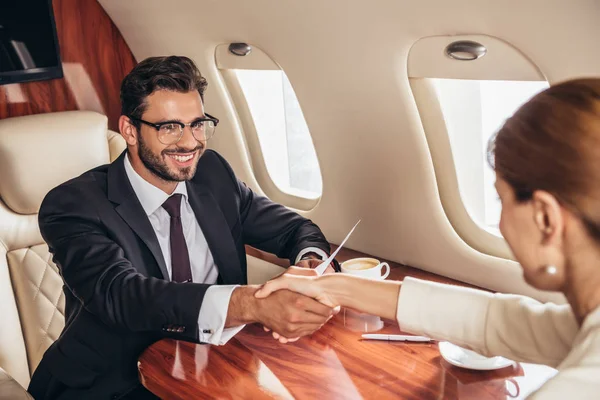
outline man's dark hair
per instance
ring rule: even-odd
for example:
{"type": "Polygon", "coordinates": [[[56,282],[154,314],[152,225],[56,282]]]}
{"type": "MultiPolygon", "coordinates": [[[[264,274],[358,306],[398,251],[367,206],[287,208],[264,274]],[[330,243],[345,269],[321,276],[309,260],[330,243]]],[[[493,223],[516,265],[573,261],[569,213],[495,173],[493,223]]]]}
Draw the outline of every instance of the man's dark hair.
{"type": "MultiPolygon", "coordinates": [[[[183,56],[165,56],[161,57],[150,57],[138,63],[124,79],[121,85],[120,95],[122,108],[120,114],[140,119],[147,107],[146,98],[157,90],[169,90],[184,93],[197,90],[203,100],[204,92],[207,86],[207,82],[191,59],[183,56]]],[[[139,124],[135,121],[131,122],[139,129],[139,124]]]]}

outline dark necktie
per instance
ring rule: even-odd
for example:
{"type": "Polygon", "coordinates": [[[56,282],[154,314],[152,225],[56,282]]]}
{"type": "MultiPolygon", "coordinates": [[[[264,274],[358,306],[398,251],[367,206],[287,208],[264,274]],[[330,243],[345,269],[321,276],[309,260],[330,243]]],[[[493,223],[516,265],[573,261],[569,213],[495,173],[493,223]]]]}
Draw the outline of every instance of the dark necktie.
{"type": "Polygon", "coordinates": [[[171,255],[172,277],[172,282],[191,282],[192,279],[189,255],[183,231],[180,213],[182,194],[174,194],[165,201],[162,206],[170,216],[170,237],[171,255]]]}

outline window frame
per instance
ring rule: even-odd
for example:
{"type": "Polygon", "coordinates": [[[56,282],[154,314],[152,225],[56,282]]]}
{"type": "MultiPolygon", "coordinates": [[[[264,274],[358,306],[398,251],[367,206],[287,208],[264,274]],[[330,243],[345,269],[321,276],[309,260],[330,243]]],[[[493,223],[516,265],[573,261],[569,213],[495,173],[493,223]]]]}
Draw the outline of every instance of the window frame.
{"type": "Polygon", "coordinates": [[[452,151],[449,135],[440,102],[433,83],[427,78],[411,78],[409,82],[417,106],[421,122],[430,152],[441,203],[447,217],[453,228],[466,244],[483,253],[507,259],[515,259],[504,238],[491,232],[477,223],[470,215],[460,193],[455,157],[452,151]],[[426,103],[427,107],[418,107],[426,103]]]}
{"type": "Polygon", "coordinates": [[[431,156],[440,201],[446,217],[460,239],[470,247],[482,253],[509,260],[516,260],[504,238],[491,230],[477,223],[471,216],[461,196],[455,159],[450,142],[450,137],[440,102],[432,79],[502,80],[515,81],[529,81],[544,80],[551,83],[534,63],[523,53],[511,44],[499,38],[487,35],[449,35],[425,37],[417,40],[409,50],[407,64],[408,85],[411,89],[415,106],[431,156]],[[445,55],[445,47],[455,41],[470,40],[484,44],[487,50],[486,56],[470,61],[455,60],[445,55]]]}
{"type": "MultiPolygon", "coordinates": [[[[231,97],[237,115],[239,120],[239,125],[248,156],[250,161],[252,172],[261,188],[264,192],[271,200],[302,211],[309,211],[315,208],[318,204],[322,196],[325,189],[325,184],[317,151],[309,128],[309,134],[315,150],[318,166],[322,181],[323,190],[321,194],[315,197],[305,197],[284,191],[273,180],[268,170],[262,149],[258,132],[250,108],[235,70],[245,68],[225,68],[221,67],[219,69],[231,97]]],[[[263,68],[266,70],[277,70],[274,68],[263,68]]],[[[256,70],[261,68],[247,68],[256,70]]],[[[280,67],[277,69],[283,71],[280,67]]]]}

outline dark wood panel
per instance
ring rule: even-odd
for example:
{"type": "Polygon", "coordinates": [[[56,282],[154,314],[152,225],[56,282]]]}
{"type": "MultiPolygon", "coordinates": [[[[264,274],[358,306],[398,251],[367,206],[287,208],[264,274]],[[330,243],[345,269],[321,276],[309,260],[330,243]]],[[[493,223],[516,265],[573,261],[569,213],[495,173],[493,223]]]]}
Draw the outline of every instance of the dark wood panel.
{"type": "MultiPolygon", "coordinates": [[[[489,372],[465,370],[451,366],[441,358],[436,343],[412,343],[369,341],[362,340],[360,334],[366,332],[401,333],[396,323],[346,309],[342,311],[320,330],[291,344],[280,344],[259,326],[249,325],[224,346],[214,346],[167,340],[158,341],[144,352],[139,361],[140,378],[145,386],[163,399],[227,398],[236,399],[270,399],[281,398],[314,399],[471,399],[475,400],[521,398],[555,374],[550,367],[526,364],[489,372]]],[[[413,268],[392,263],[392,272],[389,279],[401,279],[408,276],[455,284],[460,283],[413,268]]],[[[247,248],[248,254],[285,266],[287,262],[252,248],[247,248]]],[[[340,261],[367,255],[343,248],[339,254],[340,261]]]]}
{"type": "Polygon", "coordinates": [[[136,62],[129,48],[118,30],[104,10],[96,0],[53,0],[53,5],[63,67],[64,77],[59,79],[0,86],[0,119],[11,117],[42,113],[73,110],[90,110],[99,112],[108,116],[110,129],[118,130],[118,118],[120,114],[120,105],[119,92],[121,80],[132,69],[136,62]]]}

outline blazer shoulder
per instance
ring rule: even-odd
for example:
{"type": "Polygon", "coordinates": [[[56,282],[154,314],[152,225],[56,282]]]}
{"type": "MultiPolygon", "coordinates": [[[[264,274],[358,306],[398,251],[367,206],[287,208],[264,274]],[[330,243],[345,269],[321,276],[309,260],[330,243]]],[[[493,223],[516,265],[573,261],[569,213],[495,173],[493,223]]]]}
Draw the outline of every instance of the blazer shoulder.
{"type": "Polygon", "coordinates": [[[106,194],[108,164],[92,169],[55,187],[46,194],[40,208],[40,215],[49,206],[55,206],[59,203],[64,205],[81,206],[85,206],[87,202],[97,199],[102,193],[106,194]]]}
{"type": "Polygon", "coordinates": [[[217,165],[226,164],[228,167],[229,165],[221,154],[216,151],[212,149],[207,149],[204,153],[200,159],[200,162],[203,162],[204,164],[211,165],[217,165]]]}
{"type": "Polygon", "coordinates": [[[202,180],[203,180],[209,176],[218,176],[222,178],[224,175],[230,178],[235,183],[237,183],[237,179],[232,168],[225,158],[213,149],[207,149],[200,159],[197,170],[196,176],[202,180]]]}
{"type": "Polygon", "coordinates": [[[69,189],[73,190],[82,189],[80,190],[91,189],[97,187],[106,187],[108,172],[108,168],[110,164],[105,164],[87,171],[82,174],[63,183],[57,186],[55,189],[69,189]]]}

